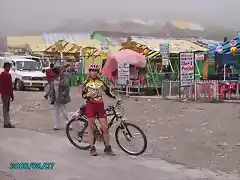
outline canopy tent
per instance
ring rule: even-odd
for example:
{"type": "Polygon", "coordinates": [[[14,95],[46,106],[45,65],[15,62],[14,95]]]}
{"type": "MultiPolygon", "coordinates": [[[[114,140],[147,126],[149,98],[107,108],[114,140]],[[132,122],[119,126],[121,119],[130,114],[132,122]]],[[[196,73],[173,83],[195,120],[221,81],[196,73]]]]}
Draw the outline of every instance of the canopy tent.
{"type": "Polygon", "coordinates": [[[45,51],[45,50],[51,46],[50,44],[27,44],[29,51],[31,51],[33,53],[41,53],[45,51]]]}
{"type": "Polygon", "coordinates": [[[153,50],[148,47],[145,45],[138,43],[134,41],[131,41],[127,42],[121,43],[122,47],[122,49],[130,49],[139,53],[144,54],[147,58],[152,59],[150,58],[155,58],[160,57],[160,52],[158,51],[153,50]]]}
{"type": "Polygon", "coordinates": [[[62,40],[60,40],[53,45],[49,47],[45,50],[45,52],[50,53],[54,53],[59,52],[60,54],[60,52],[64,53],[73,54],[77,53],[81,47],[79,45],[72,43],[62,40]]]}
{"type": "Polygon", "coordinates": [[[114,43],[110,41],[99,33],[99,32],[96,31],[94,32],[90,35],[91,40],[98,40],[104,43],[106,43],[111,46],[115,46],[115,44],[114,43]]]}
{"type": "Polygon", "coordinates": [[[43,44],[45,43],[42,37],[40,36],[7,36],[6,39],[7,43],[6,41],[8,47],[21,47],[26,45],[27,44],[43,44]]]}
{"type": "MultiPolygon", "coordinates": [[[[82,40],[75,43],[68,42],[63,40],[60,40],[53,45],[49,47],[45,50],[45,54],[51,55],[51,54],[59,58],[61,53],[64,58],[66,57],[69,59],[76,59],[76,57],[79,57],[80,53],[83,58],[84,73],[88,71],[88,66],[93,63],[98,64],[101,68],[102,64],[102,59],[106,59],[108,55],[108,53],[106,52],[102,52],[101,49],[101,44],[102,42],[98,40],[82,40]]],[[[109,46],[109,50],[112,52],[118,51],[121,47],[114,46],[109,46]]]]}
{"type": "Polygon", "coordinates": [[[131,39],[137,43],[144,45],[150,49],[155,51],[158,52],[160,51],[160,44],[163,44],[168,43],[169,45],[169,47],[170,53],[175,54],[177,54],[181,52],[192,51],[192,52],[201,51],[207,51],[208,49],[209,48],[205,48],[199,45],[187,40],[173,39],[157,39],[145,38],[147,39],[132,37],[133,38],[131,39]]]}
{"type": "MultiPolygon", "coordinates": [[[[222,54],[231,54],[230,50],[232,46],[233,41],[235,44],[236,42],[235,48],[236,46],[239,50],[240,46],[240,40],[238,36],[229,41],[227,41],[223,43],[222,43],[218,46],[213,48],[206,52],[210,55],[215,56],[217,53],[222,54]]],[[[240,55],[240,53],[237,54],[240,55]]]]}
{"type": "MultiPolygon", "coordinates": [[[[91,39],[93,40],[82,40],[77,42],[76,44],[80,45],[83,48],[93,48],[93,47],[100,52],[102,52],[101,50],[101,46],[103,42],[100,41],[95,39],[91,39]]],[[[119,51],[122,47],[120,46],[116,46],[108,45],[108,47],[110,52],[115,52],[119,51]]]]}
{"type": "Polygon", "coordinates": [[[137,67],[139,67],[144,68],[146,65],[146,57],[142,54],[136,52],[129,49],[125,49],[118,52],[112,53],[109,56],[102,70],[103,75],[110,78],[112,77],[112,72],[114,72],[118,67],[118,63],[125,63],[133,65],[137,67]]]}
{"type": "MultiPolygon", "coordinates": [[[[84,72],[86,73],[88,72],[88,68],[90,64],[94,63],[99,65],[99,67],[102,67],[103,61],[105,58],[106,60],[108,56],[108,52],[105,52],[101,51],[101,48],[102,42],[98,40],[94,39],[90,40],[85,40],[79,41],[76,43],[82,47],[82,55],[84,58],[84,72]]],[[[109,44],[108,49],[109,47],[109,52],[115,52],[120,50],[122,48],[118,46],[110,46],[109,44]]]]}
{"type": "Polygon", "coordinates": [[[213,49],[217,47],[217,46],[222,44],[223,43],[219,41],[207,40],[203,39],[199,39],[197,40],[193,40],[193,42],[203,47],[205,47],[209,49],[213,49]]]}

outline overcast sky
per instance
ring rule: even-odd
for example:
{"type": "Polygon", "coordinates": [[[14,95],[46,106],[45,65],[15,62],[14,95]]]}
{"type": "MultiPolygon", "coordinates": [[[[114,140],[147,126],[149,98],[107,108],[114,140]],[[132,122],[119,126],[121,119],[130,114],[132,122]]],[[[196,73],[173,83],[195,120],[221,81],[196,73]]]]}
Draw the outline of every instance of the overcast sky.
{"type": "Polygon", "coordinates": [[[34,30],[50,28],[54,28],[69,19],[74,18],[80,19],[103,18],[107,20],[130,18],[151,19],[163,21],[176,20],[182,20],[189,21],[201,24],[203,23],[227,26],[240,29],[240,23],[238,19],[240,14],[239,10],[240,6],[240,1],[212,0],[0,0],[0,33],[4,34],[9,31],[10,33],[14,30],[34,30]]]}

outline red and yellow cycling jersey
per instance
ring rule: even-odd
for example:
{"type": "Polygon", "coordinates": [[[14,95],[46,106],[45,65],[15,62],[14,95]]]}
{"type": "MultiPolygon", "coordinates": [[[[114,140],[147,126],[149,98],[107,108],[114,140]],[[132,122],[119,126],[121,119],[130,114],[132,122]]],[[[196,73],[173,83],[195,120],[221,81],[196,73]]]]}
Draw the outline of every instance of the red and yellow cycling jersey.
{"type": "Polygon", "coordinates": [[[109,97],[114,98],[114,97],[110,92],[108,86],[99,78],[94,79],[90,78],[89,78],[84,85],[83,88],[82,94],[83,98],[88,99],[89,101],[93,100],[99,102],[99,101],[102,102],[102,97],[104,91],[109,97]]]}

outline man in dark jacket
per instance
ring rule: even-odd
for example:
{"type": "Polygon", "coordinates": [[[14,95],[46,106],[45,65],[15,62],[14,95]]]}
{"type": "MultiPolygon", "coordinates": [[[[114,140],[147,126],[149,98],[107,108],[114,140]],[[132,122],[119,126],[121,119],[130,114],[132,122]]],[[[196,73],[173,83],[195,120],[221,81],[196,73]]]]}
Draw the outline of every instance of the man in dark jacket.
{"type": "Polygon", "coordinates": [[[12,85],[12,78],[10,73],[9,72],[11,68],[11,63],[7,62],[5,62],[3,66],[4,70],[0,75],[0,90],[1,98],[3,106],[3,112],[4,124],[4,128],[14,128],[14,127],[10,122],[10,118],[9,114],[10,108],[10,100],[14,101],[14,97],[12,85]]]}
{"type": "Polygon", "coordinates": [[[52,72],[53,78],[50,84],[50,88],[49,92],[50,92],[51,103],[54,107],[55,113],[55,123],[54,130],[59,130],[60,120],[59,121],[59,116],[60,110],[63,115],[66,123],[68,123],[68,115],[66,109],[66,104],[67,104],[71,101],[69,93],[70,93],[70,88],[67,79],[61,74],[60,69],[55,67],[55,68],[52,69],[52,72]]]}

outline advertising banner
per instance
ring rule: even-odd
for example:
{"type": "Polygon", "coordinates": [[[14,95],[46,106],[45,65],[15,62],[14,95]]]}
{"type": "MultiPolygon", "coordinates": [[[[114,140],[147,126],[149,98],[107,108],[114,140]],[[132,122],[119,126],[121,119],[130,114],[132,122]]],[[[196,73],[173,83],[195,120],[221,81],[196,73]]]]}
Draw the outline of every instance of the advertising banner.
{"type": "Polygon", "coordinates": [[[183,53],[179,53],[180,58],[180,62],[179,65],[180,65],[179,69],[180,87],[186,87],[191,85],[192,81],[196,80],[195,79],[195,62],[194,57],[195,59],[195,54],[192,52],[181,52],[183,53]]]}

